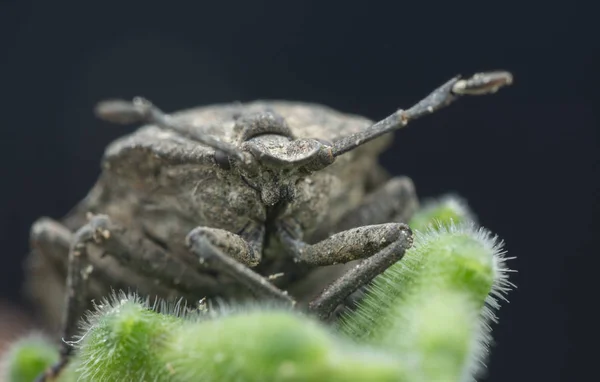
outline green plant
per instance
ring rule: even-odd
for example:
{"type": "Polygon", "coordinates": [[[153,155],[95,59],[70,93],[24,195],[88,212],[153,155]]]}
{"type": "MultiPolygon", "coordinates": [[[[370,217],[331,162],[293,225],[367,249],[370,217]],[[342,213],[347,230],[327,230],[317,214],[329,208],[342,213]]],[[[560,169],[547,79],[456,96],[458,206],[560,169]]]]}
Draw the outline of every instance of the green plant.
{"type": "Polygon", "coordinates": [[[3,356],[2,363],[2,373],[0,381],[21,382],[26,382],[33,381],[37,375],[50,365],[58,361],[59,358],[57,350],[53,343],[40,334],[35,333],[18,340],[12,346],[3,356]]]}

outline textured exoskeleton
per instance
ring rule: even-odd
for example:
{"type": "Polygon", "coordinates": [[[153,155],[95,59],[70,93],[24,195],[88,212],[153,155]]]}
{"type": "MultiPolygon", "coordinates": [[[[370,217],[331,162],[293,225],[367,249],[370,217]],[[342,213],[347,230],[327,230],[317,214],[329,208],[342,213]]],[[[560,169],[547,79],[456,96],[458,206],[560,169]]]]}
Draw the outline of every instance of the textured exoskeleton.
{"type": "MultiPolygon", "coordinates": [[[[224,300],[269,299],[284,304],[297,305],[326,320],[349,296],[401,258],[412,243],[412,234],[406,223],[419,204],[410,178],[388,176],[376,159],[389,144],[392,132],[411,121],[445,106],[464,94],[488,94],[513,81],[506,71],[478,74],[468,79],[453,78],[411,108],[397,111],[377,124],[361,116],[344,114],[321,105],[280,101],[263,101],[202,107],[166,115],[148,101],[138,98],[132,102],[108,101],[99,104],[96,111],[101,118],[118,123],[145,123],[137,131],[114,142],[105,151],[101,176],[86,198],[60,221],[42,217],[31,229],[30,288],[52,323],[62,320],[64,338],[71,338],[82,313],[92,298],[97,298],[114,288],[135,289],[142,294],[185,298],[191,301],[215,298],[224,300]],[[67,296],[64,302],[55,300],[58,292],[67,296]]],[[[67,359],[70,347],[65,345],[62,363],[41,378],[53,375],[67,359]]]]}

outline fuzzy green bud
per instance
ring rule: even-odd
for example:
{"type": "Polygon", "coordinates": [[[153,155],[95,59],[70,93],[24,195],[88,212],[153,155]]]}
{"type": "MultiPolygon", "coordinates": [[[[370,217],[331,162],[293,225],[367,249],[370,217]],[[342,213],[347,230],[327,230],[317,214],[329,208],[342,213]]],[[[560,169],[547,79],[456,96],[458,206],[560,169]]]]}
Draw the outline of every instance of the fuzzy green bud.
{"type": "Polygon", "coordinates": [[[78,344],[76,369],[81,381],[154,380],[163,380],[161,373],[163,372],[158,355],[162,350],[166,341],[170,341],[170,335],[181,322],[176,317],[160,314],[150,309],[135,298],[123,294],[119,296],[114,296],[112,301],[105,301],[88,321],[88,327],[78,344]]]}
{"type": "Polygon", "coordinates": [[[476,218],[469,208],[466,202],[461,198],[452,194],[448,194],[437,199],[433,199],[426,201],[420,209],[414,214],[409,223],[410,228],[416,231],[426,231],[430,226],[440,225],[448,227],[453,224],[460,224],[470,222],[475,222],[476,218]]]}
{"type": "Polygon", "coordinates": [[[34,381],[37,376],[58,361],[59,357],[58,351],[55,345],[45,338],[40,335],[31,335],[14,342],[3,356],[0,376],[0,380],[10,382],[29,382],[34,381]]]}

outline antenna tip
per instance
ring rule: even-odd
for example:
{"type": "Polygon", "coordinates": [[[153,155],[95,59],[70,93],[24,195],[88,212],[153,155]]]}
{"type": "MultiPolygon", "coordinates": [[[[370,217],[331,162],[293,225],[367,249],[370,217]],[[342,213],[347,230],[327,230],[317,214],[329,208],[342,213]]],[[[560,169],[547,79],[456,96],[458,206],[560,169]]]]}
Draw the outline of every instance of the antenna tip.
{"type": "Polygon", "coordinates": [[[122,124],[130,124],[143,121],[146,117],[143,108],[140,108],[139,101],[135,100],[133,103],[128,101],[117,99],[100,101],[95,107],[94,110],[95,115],[99,118],[113,123],[122,124]]]}
{"type": "Polygon", "coordinates": [[[453,93],[459,95],[483,95],[497,92],[501,87],[510,86],[513,82],[513,76],[510,72],[504,71],[492,71],[490,72],[486,72],[478,73],[467,79],[460,79],[453,85],[452,90],[453,93]]]}

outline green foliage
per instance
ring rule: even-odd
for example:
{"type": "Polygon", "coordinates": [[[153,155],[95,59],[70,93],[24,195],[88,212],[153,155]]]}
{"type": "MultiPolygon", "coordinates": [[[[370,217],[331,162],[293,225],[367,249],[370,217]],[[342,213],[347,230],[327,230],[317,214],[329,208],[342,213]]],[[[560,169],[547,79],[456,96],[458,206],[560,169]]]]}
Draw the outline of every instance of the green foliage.
{"type": "Polygon", "coordinates": [[[77,371],[82,380],[97,381],[136,380],[163,380],[164,369],[158,366],[161,361],[157,355],[164,347],[166,342],[172,340],[171,334],[182,322],[175,316],[159,314],[145,306],[136,297],[121,295],[115,295],[112,301],[104,301],[95,314],[88,316],[86,334],[81,340],[78,359],[77,371]]]}
{"type": "Polygon", "coordinates": [[[29,382],[34,380],[38,374],[42,372],[48,367],[58,361],[58,353],[54,344],[41,335],[30,335],[19,340],[13,344],[9,350],[3,357],[2,373],[0,375],[0,380],[5,380],[11,382],[29,382]]]}
{"type": "MultiPolygon", "coordinates": [[[[268,305],[252,306],[221,306],[191,312],[176,305],[151,305],[135,296],[119,293],[104,301],[87,317],[82,336],[76,343],[77,355],[58,382],[131,380],[158,381],[319,381],[442,381],[455,382],[473,379],[485,358],[490,338],[490,321],[495,320],[494,311],[510,287],[501,243],[483,228],[477,228],[466,205],[454,196],[426,203],[409,224],[415,232],[414,245],[401,260],[375,279],[369,287],[365,297],[354,312],[345,315],[337,328],[330,328],[299,312],[268,305]]],[[[31,381],[33,376],[57,359],[57,351],[45,342],[17,343],[7,358],[8,370],[18,370],[18,374],[10,374],[9,382],[31,381]]]]}
{"type": "Polygon", "coordinates": [[[433,199],[426,201],[423,205],[415,214],[409,223],[411,229],[419,231],[424,231],[433,226],[441,225],[447,227],[453,224],[458,224],[466,222],[475,222],[475,216],[469,208],[464,200],[455,195],[449,194],[437,199],[433,199]]]}
{"type": "MultiPolygon", "coordinates": [[[[59,378],[59,382],[128,380],[135,381],[251,381],[335,381],[369,380],[387,382],[408,380],[402,367],[396,358],[377,349],[358,346],[338,336],[312,318],[290,310],[267,306],[223,307],[204,314],[182,314],[169,307],[153,307],[135,296],[119,293],[104,301],[88,318],[84,335],[75,345],[78,349],[77,355],[66,372],[59,378]]],[[[31,377],[52,363],[47,362],[21,381],[32,381],[31,377]]],[[[46,345],[53,356],[52,362],[58,358],[54,347],[46,345]]]]}
{"type": "Polygon", "coordinates": [[[163,354],[164,363],[172,372],[170,376],[172,381],[189,381],[193,380],[212,381],[344,381],[352,380],[399,381],[402,371],[393,358],[368,349],[355,349],[353,345],[345,343],[312,319],[290,311],[257,307],[226,314],[216,319],[186,323],[173,335],[173,340],[163,354]]]}

